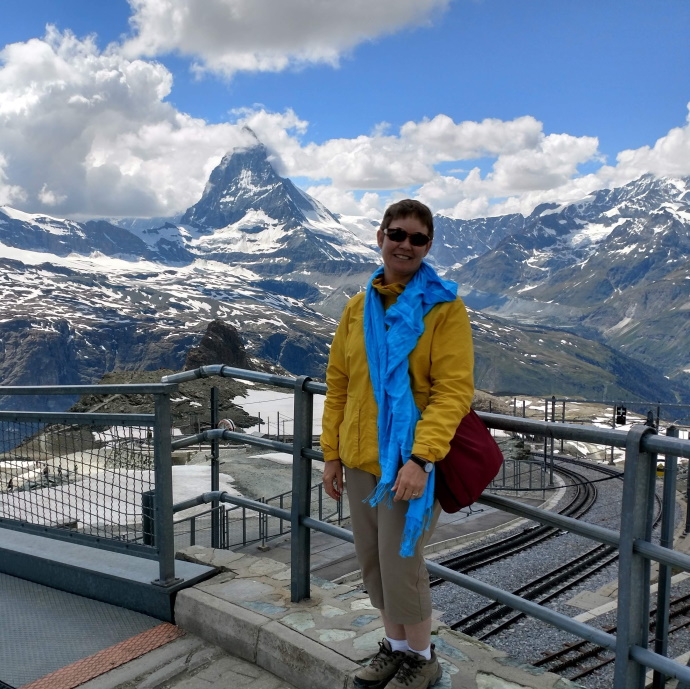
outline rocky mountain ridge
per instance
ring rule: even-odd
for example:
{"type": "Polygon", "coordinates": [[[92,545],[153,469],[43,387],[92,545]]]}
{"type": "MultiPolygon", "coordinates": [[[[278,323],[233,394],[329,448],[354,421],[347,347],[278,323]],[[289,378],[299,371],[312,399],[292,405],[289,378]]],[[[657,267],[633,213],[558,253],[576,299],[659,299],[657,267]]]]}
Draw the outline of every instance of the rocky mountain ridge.
{"type": "Polygon", "coordinates": [[[690,178],[658,179],[647,175],[619,189],[598,191],[582,202],[559,207],[554,205],[538,207],[526,221],[523,231],[507,236],[493,249],[448,274],[462,284],[468,304],[480,304],[485,311],[527,323],[564,327],[595,337],[615,348],[659,369],[669,378],[690,382],[690,266],[690,178]]]}
{"type": "MultiPolygon", "coordinates": [[[[181,369],[213,321],[229,325],[237,335],[214,335],[234,346],[240,341],[251,364],[322,378],[336,321],[347,298],[363,288],[379,258],[375,245],[375,225],[365,219],[338,217],[274,171],[267,148],[258,144],[231,153],[214,170],[200,201],[177,218],[80,223],[0,207],[0,380],[5,384],[94,382],[110,370],[181,369]]],[[[478,387],[499,392],[608,398],[690,399],[690,385],[682,384],[683,356],[673,345],[684,332],[676,317],[687,309],[687,231],[687,181],[644,178],[621,189],[598,192],[578,204],[541,206],[528,217],[514,215],[465,221],[437,216],[435,241],[429,258],[439,271],[459,280],[474,326],[478,387]],[[662,337],[645,336],[645,347],[657,346],[679,375],[660,376],[661,364],[624,338],[639,339],[636,328],[646,328],[655,318],[662,337]],[[635,312],[630,317],[616,312],[622,303],[635,312]],[[662,308],[663,299],[670,300],[671,309],[662,308]]]]}

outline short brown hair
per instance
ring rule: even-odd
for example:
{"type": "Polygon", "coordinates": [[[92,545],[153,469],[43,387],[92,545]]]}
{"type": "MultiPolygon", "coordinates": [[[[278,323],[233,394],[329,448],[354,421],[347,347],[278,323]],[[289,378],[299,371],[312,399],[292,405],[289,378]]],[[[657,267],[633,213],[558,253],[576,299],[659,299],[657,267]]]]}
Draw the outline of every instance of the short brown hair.
{"type": "Polygon", "coordinates": [[[433,216],[431,210],[424,204],[418,201],[410,199],[404,199],[389,206],[385,212],[380,227],[381,231],[387,229],[392,221],[401,218],[414,217],[427,227],[429,236],[432,240],[434,235],[433,216]]]}

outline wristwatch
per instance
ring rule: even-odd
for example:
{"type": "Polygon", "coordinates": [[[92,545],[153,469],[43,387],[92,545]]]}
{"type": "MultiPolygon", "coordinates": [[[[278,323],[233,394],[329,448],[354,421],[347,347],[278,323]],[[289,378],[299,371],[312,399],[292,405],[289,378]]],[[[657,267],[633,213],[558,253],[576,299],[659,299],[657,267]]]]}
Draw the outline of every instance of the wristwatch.
{"type": "Polygon", "coordinates": [[[415,455],[411,455],[409,459],[422,468],[426,473],[430,473],[433,468],[433,462],[426,460],[415,455]]]}

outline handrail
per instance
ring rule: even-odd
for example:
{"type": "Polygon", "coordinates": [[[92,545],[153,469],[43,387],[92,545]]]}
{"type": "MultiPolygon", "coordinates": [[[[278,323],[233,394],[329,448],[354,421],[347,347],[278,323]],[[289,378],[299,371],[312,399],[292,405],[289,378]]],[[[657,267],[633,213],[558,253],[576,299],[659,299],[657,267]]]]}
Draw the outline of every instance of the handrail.
{"type": "Polygon", "coordinates": [[[96,394],[100,395],[121,394],[158,394],[175,391],[176,386],[164,383],[152,383],[150,384],[121,384],[61,385],[39,386],[0,386],[0,396],[9,395],[73,395],[96,394]]]}
{"type": "Polygon", "coordinates": [[[89,423],[93,425],[108,424],[130,426],[153,426],[155,422],[155,414],[104,413],[74,412],[0,411],[0,420],[44,421],[51,424],[68,423],[89,423]]]}
{"type": "MultiPolygon", "coordinates": [[[[616,652],[613,689],[641,689],[644,685],[644,666],[664,675],[690,683],[690,669],[657,653],[647,650],[646,618],[649,598],[649,566],[651,560],[690,571],[690,556],[649,542],[646,537],[651,510],[642,508],[650,499],[656,474],[656,453],[690,459],[690,441],[659,435],[650,427],[635,425],[629,430],[610,429],[586,425],[528,419],[479,411],[479,416],[489,428],[553,439],[580,441],[622,448],[626,454],[623,501],[624,511],[621,531],[616,531],[537,508],[500,496],[483,494],[477,502],[578,534],[595,541],[616,547],[620,552],[618,631],[615,636],[475,579],[427,561],[430,573],[509,606],[552,625],[616,652]]],[[[258,382],[293,389],[295,394],[295,419],[301,419],[301,431],[296,426],[293,444],[228,431],[214,430],[174,441],[174,447],[182,447],[208,438],[231,440],[274,449],[293,455],[293,486],[301,486],[313,460],[323,460],[321,453],[311,448],[310,424],[304,424],[304,408],[309,408],[312,394],[326,394],[326,385],[303,378],[293,378],[217,365],[166,376],[163,382],[174,383],[214,375],[258,382]]],[[[292,600],[296,602],[309,596],[308,542],[304,534],[316,530],[352,542],[354,536],[345,529],[313,519],[298,500],[294,500],[291,511],[223,493],[205,494],[201,499],[228,502],[293,521],[292,600]]]]}
{"type": "MultiPolygon", "coordinates": [[[[125,414],[0,411],[0,421],[28,420],[57,423],[93,423],[153,426],[156,497],[154,504],[155,548],[146,551],[159,559],[159,586],[171,586],[174,582],[173,512],[209,502],[226,502],[290,522],[292,533],[292,601],[299,601],[309,596],[309,540],[312,529],[352,542],[353,537],[350,531],[310,517],[311,461],[324,461],[321,451],[312,447],[312,395],[326,393],[326,386],[303,376],[295,378],[215,364],[164,377],[161,384],[140,385],[0,386],[0,395],[117,394],[153,394],[156,402],[156,414],[125,414]],[[223,376],[291,389],[295,398],[293,442],[289,443],[216,428],[175,440],[171,438],[170,394],[180,382],[212,376],[223,376]],[[219,440],[236,441],[293,455],[292,505],[290,510],[216,490],[176,505],[172,504],[171,450],[207,441],[217,444],[219,440]]],[[[477,502],[574,533],[619,549],[618,588],[619,594],[618,629],[615,637],[529,601],[428,561],[428,571],[449,581],[506,604],[529,615],[617,652],[613,689],[642,689],[645,665],[661,675],[690,683],[690,669],[648,649],[646,620],[648,615],[650,561],[690,571],[690,557],[671,548],[672,539],[658,545],[649,541],[651,504],[656,477],[657,453],[667,457],[666,481],[675,480],[674,457],[690,458],[690,440],[658,435],[652,428],[638,424],[624,430],[479,412],[479,416],[489,428],[553,439],[580,441],[621,448],[625,451],[621,529],[617,531],[554,513],[497,495],[484,494],[477,502]]],[[[669,509],[669,499],[665,493],[664,509],[669,509]]]]}

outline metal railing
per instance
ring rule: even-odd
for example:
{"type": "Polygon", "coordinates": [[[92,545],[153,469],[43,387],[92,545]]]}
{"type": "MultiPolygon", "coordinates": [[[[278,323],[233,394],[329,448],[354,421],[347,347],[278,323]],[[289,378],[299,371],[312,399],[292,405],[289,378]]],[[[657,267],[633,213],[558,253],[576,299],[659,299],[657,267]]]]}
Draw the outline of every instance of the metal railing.
{"type": "Polygon", "coordinates": [[[487,490],[494,492],[511,493],[540,492],[543,499],[547,485],[544,461],[528,459],[522,459],[518,460],[506,458],[501,466],[497,475],[492,481],[487,490]]]}
{"type": "MultiPolygon", "coordinates": [[[[270,541],[290,533],[290,519],[272,516],[267,513],[254,514],[253,510],[235,505],[226,506],[222,504],[215,508],[180,519],[175,522],[175,539],[176,547],[203,545],[225,549],[237,548],[259,543],[264,546],[270,541]],[[214,520],[220,521],[219,540],[214,544],[214,520]]],[[[342,504],[347,501],[347,496],[332,507],[333,501],[325,495],[322,482],[311,487],[311,505],[310,516],[320,521],[340,524],[349,517],[349,510],[342,504]]],[[[288,514],[292,506],[292,491],[288,491],[259,501],[264,504],[274,506],[288,514]]],[[[184,502],[173,506],[173,512],[178,513],[186,508],[184,502]]]]}
{"type": "MultiPolygon", "coordinates": [[[[671,548],[673,519],[666,519],[662,532],[662,546],[650,542],[656,472],[656,454],[666,454],[667,476],[679,456],[690,460],[690,441],[660,436],[650,427],[639,425],[625,431],[480,413],[481,417],[489,428],[539,437],[596,443],[625,449],[625,470],[621,524],[617,531],[523,504],[505,497],[485,494],[479,499],[480,503],[615,547],[619,549],[617,627],[615,636],[493,586],[427,560],[427,567],[432,574],[615,652],[614,689],[643,689],[645,681],[645,667],[655,670],[655,681],[669,676],[690,684],[690,669],[664,656],[660,643],[653,651],[648,648],[648,622],[650,595],[650,562],[660,563],[659,607],[668,610],[669,588],[667,584],[672,567],[690,572],[690,557],[671,548]]],[[[322,453],[312,448],[313,394],[325,394],[326,386],[307,377],[291,378],[217,365],[164,377],[163,382],[174,383],[216,375],[263,383],[294,390],[295,425],[293,443],[289,444],[263,438],[254,438],[232,431],[214,430],[172,442],[175,449],[198,443],[202,440],[236,440],[293,454],[293,502],[291,511],[215,490],[176,506],[185,508],[210,502],[226,502],[291,521],[291,596],[294,603],[309,597],[310,531],[314,529],[352,543],[353,535],[343,528],[310,517],[310,481],[312,460],[322,460],[322,453]]],[[[664,509],[672,514],[672,499],[667,497],[664,509]]]]}
{"type": "Polygon", "coordinates": [[[95,395],[152,395],[154,414],[119,414],[92,412],[58,412],[0,411],[0,476],[0,527],[72,542],[92,547],[122,552],[158,561],[159,576],[153,583],[166,587],[175,583],[174,548],[172,529],[172,495],[170,394],[177,386],[168,384],[144,385],[0,386],[0,396],[95,395]],[[142,496],[154,488],[155,498],[150,507],[156,535],[145,532],[142,496]]]}

